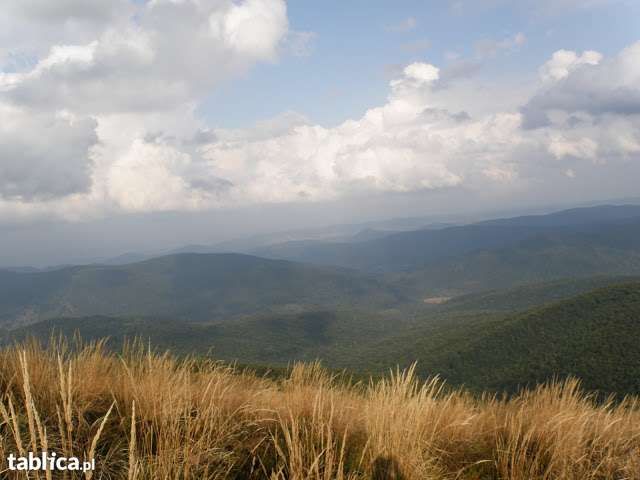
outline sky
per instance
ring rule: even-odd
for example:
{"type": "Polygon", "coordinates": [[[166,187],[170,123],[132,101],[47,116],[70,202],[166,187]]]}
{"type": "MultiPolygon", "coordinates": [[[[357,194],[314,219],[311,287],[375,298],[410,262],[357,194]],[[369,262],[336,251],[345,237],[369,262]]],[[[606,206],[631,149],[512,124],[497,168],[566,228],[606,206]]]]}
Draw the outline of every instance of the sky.
{"type": "Polygon", "coordinates": [[[5,0],[0,15],[0,265],[59,263],[134,250],[154,250],[191,243],[210,243],[267,231],[383,218],[567,205],[640,196],[640,3],[635,0],[373,0],[327,1],[296,0],[5,0]]]}

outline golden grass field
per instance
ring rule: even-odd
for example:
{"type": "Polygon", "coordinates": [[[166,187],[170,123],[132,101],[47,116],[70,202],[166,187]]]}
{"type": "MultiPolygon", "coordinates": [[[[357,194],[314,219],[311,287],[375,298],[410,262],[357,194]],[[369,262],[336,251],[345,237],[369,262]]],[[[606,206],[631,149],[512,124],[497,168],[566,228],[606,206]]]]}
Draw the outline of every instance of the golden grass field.
{"type": "Polygon", "coordinates": [[[0,351],[2,478],[27,478],[24,473],[6,471],[8,454],[48,451],[68,456],[95,457],[97,469],[74,477],[57,472],[31,473],[29,478],[157,479],[431,479],[640,479],[640,409],[635,400],[599,403],[580,391],[577,381],[549,384],[506,400],[489,395],[478,397],[460,390],[449,390],[437,379],[419,383],[412,370],[390,374],[387,378],[363,384],[330,375],[317,364],[295,365],[286,379],[270,380],[211,361],[178,358],[146,351],[144,347],[126,347],[121,354],[110,353],[101,343],[71,348],[60,340],[44,348],[32,341],[0,351]]]}

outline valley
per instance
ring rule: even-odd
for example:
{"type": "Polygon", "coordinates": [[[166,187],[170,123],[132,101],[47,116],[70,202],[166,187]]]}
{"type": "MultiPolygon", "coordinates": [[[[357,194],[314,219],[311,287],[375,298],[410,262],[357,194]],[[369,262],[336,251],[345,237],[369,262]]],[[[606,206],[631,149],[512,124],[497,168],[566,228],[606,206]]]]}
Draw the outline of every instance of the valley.
{"type": "Polygon", "coordinates": [[[42,272],[0,272],[0,317],[3,323],[2,342],[8,343],[34,336],[45,342],[52,333],[70,337],[77,333],[87,340],[106,338],[114,350],[128,340],[143,338],[156,347],[184,354],[210,355],[225,361],[282,368],[296,361],[320,360],[329,368],[376,375],[417,362],[417,373],[424,378],[437,374],[452,385],[463,385],[474,390],[510,391],[558,377],[578,376],[587,388],[608,393],[635,394],[640,392],[632,374],[640,358],[634,339],[638,338],[640,276],[640,206],[584,208],[542,216],[499,219],[469,225],[392,233],[347,243],[311,241],[270,246],[269,257],[278,252],[287,260],[240,254],[180,253],[129,264],[73,266],[42,272]]]}

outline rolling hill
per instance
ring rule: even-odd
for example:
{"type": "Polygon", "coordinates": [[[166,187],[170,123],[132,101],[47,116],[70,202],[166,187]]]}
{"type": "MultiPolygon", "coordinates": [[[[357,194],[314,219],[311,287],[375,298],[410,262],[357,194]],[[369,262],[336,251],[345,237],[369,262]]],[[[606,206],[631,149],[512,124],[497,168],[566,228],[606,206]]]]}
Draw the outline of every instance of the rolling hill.
{"type": "Polygon", "coordinates": [[[407,324],[399,314],[351,310],[319,310],[294,313],[264,313],[240,316],[228,321],[201,323],[177,320],[165,317],[118,317],[94,316],[75,318],[55,318],[0,333],[0,338],[6,343],[34,337],[45,343],[53,336],[61,335],[71,338],[78,332],[83,339],[89,341],[107,338],[111,347],[118,349],[126,339],[140,338],[162,350],[167,349],[180,354],[212,354],[216,359],[272,366],[284,366],[294,361],[312,361],[318,358],[326,359],[329,365],[333,356],[342,352],[348,352],[364,344],[372,343],[406,329],[407,324]]]}
{"type": "Polygon", "coordinates": [[[529,284],[501,290],[492,290],[458,296],[434,307],[432,311],[445,312],[513,312],[541,306],[562,300],[608,286],[625,283],[640,282],[640,276],[595,276],[583,278],[568,278],[546,282],[529,284]]]}
{"type": "Polygon", "coordinates": [[[640,386],[628,374],[640,373],[637,363],[640,356],[632,341],[638,334],[640,283],[640,207],[611,207],[607,206],[458,226],[379,235],[374,229],[347,243],[306,241],[272,246],[263,254],[276,256],[277,251],[308,263],[238,254],[175,254],[124,265],[85,265],[45,271],[0,271],[0,327],[17,329],[3,333],[4,342],[31,334],[46,338],[52,329],[69,335],[78,329],[87,338],[110,336],[115,344],[127,337],[142,336],[160,347],[182,352],[214,353],[219,358],[244,362],[282,365],[295,360],[324,359],[331,367],[378,373],[399,364],[406,366],[418,359],[421,375],[440,373],[450,382],[475,388],[513,391],[522,385],[542,381],[554,375],[579,375],[588,388],[640,394],[640,386]],[[331,262],[350,266],[354,269],[331,266],[331,262]]]}
{"type": "Polygon", "coordinates": [[[210,320],[215,318],[275,309],[293,311],[305,310],[309,308],[366,305],[372,308],[380,308],[397,303],[403,297],[386,284],[369,276],[339,268],[318,267],[236,254],[182,254],[162,257],[123,266],[78,266],[47,272],[27,273],[0,271],[0,322],[6,324],[22,324],[55,317],[74,317],[96,315],[116,316],[157,315],[194,321],[210,320]]]}
{"type": "Polygon", "coordinates": [[[388,338],[359,352],[360,358],[353,363],[376,370],[386,367],[392,360],[405,367],[417,360],[419,372],[424,376],[438,374],[451,383],[457,385],[463,384],[477,390],[515,391],[524,386],[530,386],[556,377],[577,376],[587,389],[624,394],[640,394],[640,282],[633,282],[599,289],[517,314],[490,316],[469,316],[446,324],[417,327],[394,338],[388,338]]]}
{"type": "Polygon", "coordinates": [[[417,361],[419,374],[424,377],[439,374],[452,385],[465,385],[473,389],[512,392],[523,386],[570,375],[581,378],[586,388],[610,392],[640,394],[640,349],[637,344],[640,333],[640,283],[639,279],[597,277],[583,280],[570,280],[460,297],[412,316],[400,311],[371,311],[348,309],[320,310],[291,313],[264,313],[238,316],[228,321],[200,323],[172,319],[164,316],[115,318],[103,316],[53,319],[2,333],[4,343],[33,336],[45,341],[53,332],[71,336],[77,331],[87,340],[110,337],[111,345],[118,348],[125,338],[140,337],[161,349],[167,348],[179,353],[212,354],[215,358],[246,363],[281,366],[300,360],[310,361],[318,358],[332,368],[346,368],[355,373],[384,373],[398,365],[405,367],[417,361]]]}

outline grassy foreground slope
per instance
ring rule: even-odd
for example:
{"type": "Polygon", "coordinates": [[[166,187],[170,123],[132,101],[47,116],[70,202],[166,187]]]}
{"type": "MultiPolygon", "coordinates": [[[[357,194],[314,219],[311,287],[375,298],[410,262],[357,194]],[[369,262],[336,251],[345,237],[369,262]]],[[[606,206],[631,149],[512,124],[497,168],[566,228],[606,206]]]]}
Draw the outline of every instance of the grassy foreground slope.
{"type": "Polygon", "coordinates": [[[360,362],[378,366],[387,364],[391,358],[404,366],[418,360],[418,370],[422,375],[439,374],[454,384],[464,384],[477,389],[516,391],[521,386],[539,383],[555,377],[575,376],[581,379],[586,388],[622,394],[640,394],[640,282],[607,287],[516,315],[500,316],[471,317],[466,321],[436,326],[420,327],[371,347],[361,354],[360,362]]]}
{"type": "Polygon", "coordinates": [[[0,463],[4,478],[26,478],[7,471],[7,455],[21,456],[28,450],[55,452],[63,456],[95,459],[96,472],[55,472],[53,478],[84,479],[285,480],[461,480],[636,479],[640,474],[640,411],[636,402],[602,405],[582,393],[573,381],[539,387],[509,399],[471,396],[463,391],[450,391],[436,381],[418,382],[411,370],[363,385],[330,376],[316,364],[294,366],[287,377],[276,382],[209,361],[176,360],[168,355],[157,355],[144,348],[129,348],[120,354],[110,353],[99,345],[70,348],[62,343],[45,350],[33,343],[0,350],[0,413],[3,423],[0,463]]]}

